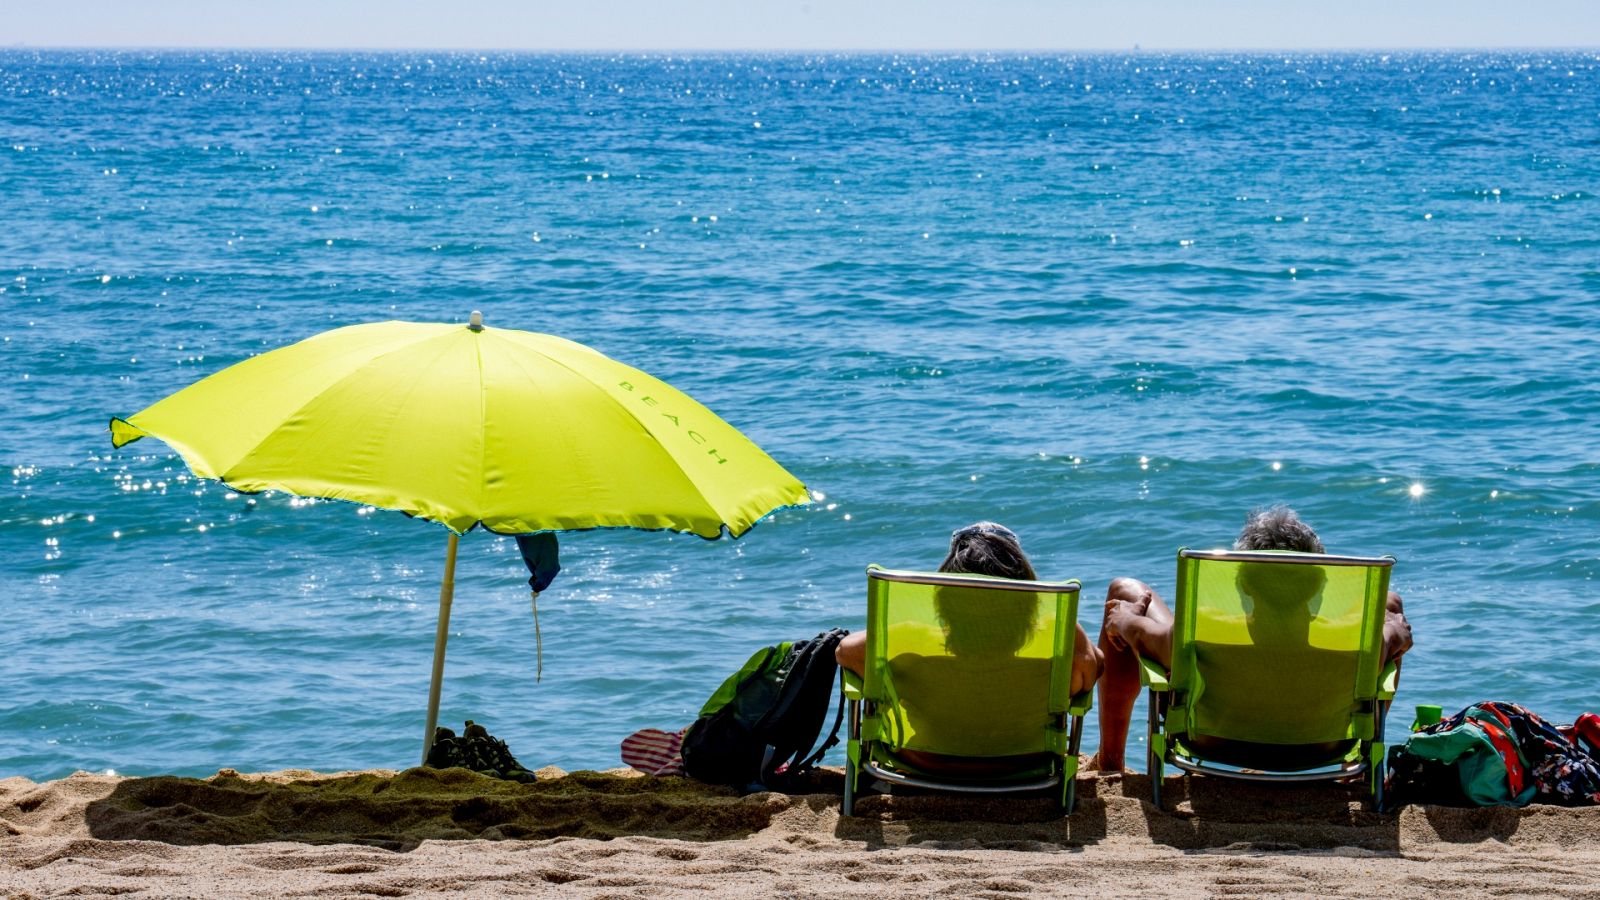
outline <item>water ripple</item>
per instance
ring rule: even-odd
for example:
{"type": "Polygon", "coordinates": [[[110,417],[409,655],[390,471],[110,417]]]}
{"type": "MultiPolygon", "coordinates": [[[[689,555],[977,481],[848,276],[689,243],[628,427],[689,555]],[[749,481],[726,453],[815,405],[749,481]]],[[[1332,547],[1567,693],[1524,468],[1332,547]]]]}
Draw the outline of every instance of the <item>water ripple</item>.
{"type": "Polygon", "coordinates": [[[484,719],[529,762],[615,766],[617,739],[636,726],[678,726],[755,647],[863,620],[863,565],[936,566],[952,528],[985,517],[1017,528],[1043,574],[1084,579],[1086,626],[1109,579],[1131,573],[1171,591],[1176,547],[1225,545],[1251,505],[1290,502],[1339,550],[1391,554],[1419,636],[1399,700],[1456,706],[1495,695],[1561,720],[1589,707],[1600,658],[1590,629],[1599,567],[1600,283],[1594,198],[1600,181],[1600,60],[1583,52],[723,56],[40,51],[0,49],[0,184],[8,201],[0,253],[0,588],[10,689],[0,701],[0,772],[52,778],[77,768],[203,774],[217,768],[400,766],[414,759],[422,724],[444,534],[402,517],[200,484],[159,444],[110,450],[104,424],[226,365],[336,325],[389,319],[458,320],[477,307],[495,324],[563,334],[654,372],[703,399],[826,496],[731,543],[609,531],[566,538],[562,579],[541,601],[546,677],[536,684],[524,578],[509,541],[474,533],[463,544],[443,717],[484,719]],[[1526,660],[1497,649],[1537,641],[1553,627],[1563,638],[1526,660]]]}

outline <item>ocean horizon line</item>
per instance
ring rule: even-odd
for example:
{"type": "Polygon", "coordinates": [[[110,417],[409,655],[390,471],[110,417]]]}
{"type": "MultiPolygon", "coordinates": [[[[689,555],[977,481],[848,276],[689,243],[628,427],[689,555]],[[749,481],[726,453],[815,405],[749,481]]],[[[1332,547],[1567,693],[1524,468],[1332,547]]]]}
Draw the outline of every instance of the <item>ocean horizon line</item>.
{"type": "Polygon", "coordinates": [[[836,48],[776,47],[721,48],[711,47],[588,47],[554,48],[518,47],[313,45],[300,46],[228,44],[206,45],[146,45],[88,44],[38,45],[16,43],[0,46],[3,51],[70,52],[92,51],[162,53],[251,52],[292,52],[314,54],[366,53],[387,54],[436,53],[559,56],[610,56],[634,54],[647,58],[681,55],[712,56],[817,56],[861,57],[899,54],[939,56],[984,55],[1018,57],[1041,55],[1132,55],[1141,54],[1182,55],[1221,54],[1273,55],[1284,54],[1350,55],[1448,53],[1450,54],[1546,52],[1569,53],[1600,53],[1600,45],[1512,45],[1476,46],[1464,45],[1260,47],[1168,47],[1164,46],[996,48],[920,47],[858,47],[836,48]]]}

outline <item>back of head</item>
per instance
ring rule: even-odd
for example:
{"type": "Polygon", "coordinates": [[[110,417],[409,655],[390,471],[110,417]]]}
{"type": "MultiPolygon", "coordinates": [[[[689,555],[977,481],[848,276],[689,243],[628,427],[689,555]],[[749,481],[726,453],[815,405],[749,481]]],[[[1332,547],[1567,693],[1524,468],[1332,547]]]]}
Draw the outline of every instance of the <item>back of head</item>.
{"type": "MultiPolygon", "coordinates": [[[[1325,552],[1324,546],[1312,528],[1301,520],[1295,511],[1282,504],[1268,508],[1252,510],[1233,548],[1242,551],[1288,551],[1320,554],[1325,552]]],[[[1274,598],[1299,612],[1304,610],[1304,603],[1315,597],[1327,579],[1319,566],[1276,566],[1246,563],[1240,566],[1237,582],[1242,592],[1256,600],[1274,598]]]]}
{"type": "MultiPolygon", "coordinates": [[[[937,613],[946,630],[946,649],[956,656],[1012,655],[1022,648],[1038,623],[1038,595],[1031,592],[987,592],[980,604],[969,590],[942,588],[934,593],[937,613]]],[[[952,535],[949,554],[939,568],[942,573],[980,575],[1017,580],[1037,581],[1037,575],[1014,533],[999,524],[985,521],[960,529],[952,535]]]]}
{"type": "Polygon", "coordinates": [[[1284,505],[1276,505],[1269,508],[1252,510],[1234,545],[1234,549],[1244,551],[1293,551],[1307,553],[1325,553],[1324,546],[1313,529],[1301,520],[1295,511],[1284,505]]]}
{"type": "Polygon", "coordinates": [[[940,572],[955,574],[972,574],[1023,580],[1038,580],[1033,567],[1025,554],[1015,533],[998,523],[982,521],[958,530],[952,536],[949,553],[939,568],[940,572]]]}

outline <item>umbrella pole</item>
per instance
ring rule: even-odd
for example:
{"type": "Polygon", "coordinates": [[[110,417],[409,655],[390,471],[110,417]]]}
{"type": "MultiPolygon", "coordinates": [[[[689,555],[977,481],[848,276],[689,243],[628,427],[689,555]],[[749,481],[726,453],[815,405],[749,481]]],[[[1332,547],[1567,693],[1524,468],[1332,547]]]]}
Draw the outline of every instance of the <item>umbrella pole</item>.
{"type": "Polygon", "coordinates": [[[433,744],[437,723],[447,640],[459,536],[452,531],[449,537],[444,575],[441,583],[438,618],[424,744],[422,758],[425,763],[433,744]]]}

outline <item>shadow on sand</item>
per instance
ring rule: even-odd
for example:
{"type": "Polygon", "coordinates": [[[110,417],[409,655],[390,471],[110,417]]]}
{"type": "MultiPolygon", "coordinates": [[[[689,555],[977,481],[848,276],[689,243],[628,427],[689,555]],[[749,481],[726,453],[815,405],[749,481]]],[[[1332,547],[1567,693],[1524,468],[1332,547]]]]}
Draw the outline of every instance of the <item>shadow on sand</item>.
{"type": "Polygon", "coordinates": [[[1399,847],[1399,815],[1372,812],[1353,789],[1341,786],[1280,788],[1201,779],[1168,778],[1166,808],[1158,811],[1149,801],[1149,779],[1142,775],[1079,778],[1077,809],[1066,818],[1055,816],[1049,799],[1010,797],[983,798],[948,795],[869,796],[858,801],[856,819],[840,819],[836,837],[863,841],[873,847],[894,847],[912,843],[969,846],[978,834],[984,847],[1035,849],[1043,847],[1078,847],[1112,837],[1144,839],[1183,850],[1228,847],[1299,849],[1357,847],[1376,852],[1396,852],[1399,847]]]}
{"type": "Polygon", "coordinates": [[[1080,778],[1077,809],[1069,818],[1056,815],[1050,799],[1037,796],[976,797],[944,794],[862,796],[853,819],[839,816],[840,774],[823,772],[811,793],[794,796],[766,792],[749,795],[680,778],[590,772],[556,773],[527,785],[494,780],[465,770],[415,770],[323,776],[301,773],[241,777],[226,771],[210,779],[159,777],[123,779],[82,809],[90,836],[106,840],[145,840],[177,845],[229,845],[287,841],[315,844],[351,843],[407,852],[427,840],[653,837],[689,841],[736,841],[770,829],[794,846],[833,840],[861,842],[868,850],[906,846],[1032,850],[1078,848],[1112,838],[1147,841],[1177,849],[1308,850],[1351,848],[1388,856],[1422,844],[1545,841],[1563,845],[1600,845],[1600,808],[1461,809],[1419,806],[1382,814],[1371,809],[1357,789],[1343,786],[1263,786],[1211,778],[1167,779],[1164,810],[1150,805],[1148,777],[1132,775],[1080,778]]]}

